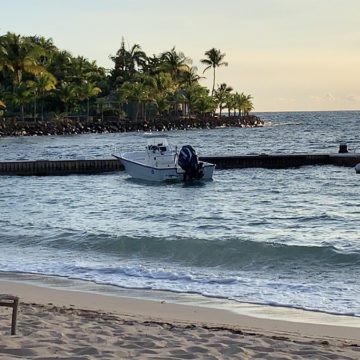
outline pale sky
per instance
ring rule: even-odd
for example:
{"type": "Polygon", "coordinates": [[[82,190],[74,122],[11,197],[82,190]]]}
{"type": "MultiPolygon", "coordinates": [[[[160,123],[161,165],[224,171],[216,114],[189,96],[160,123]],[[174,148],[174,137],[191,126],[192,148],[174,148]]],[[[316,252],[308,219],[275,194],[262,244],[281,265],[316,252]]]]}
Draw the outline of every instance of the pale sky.
{"type": "MultiPolygon", "coordinates": [[[[225,83],[240,92],[244,92],[253,96],[256,111],[360,110],[360,0],[125,0],[0,0],[0,35],[9,31],[24,35],[39,35],[52,39],[58,48],[69,51],[74,55],[81,55],[106,68],[110,68],[114,65],[108,57],[119,49],[123,36],[128,45],[139,44],[148,55],[157,54],[169,50],[174,46],[191,58],[201,74],[204,68],[200,61],[206,51],[214,47],[224,52],[229,66],[218,68],[216,84],[225,83]]],[[[211,88],[212,74],[207,71],[203,84],[211,88]]]]}

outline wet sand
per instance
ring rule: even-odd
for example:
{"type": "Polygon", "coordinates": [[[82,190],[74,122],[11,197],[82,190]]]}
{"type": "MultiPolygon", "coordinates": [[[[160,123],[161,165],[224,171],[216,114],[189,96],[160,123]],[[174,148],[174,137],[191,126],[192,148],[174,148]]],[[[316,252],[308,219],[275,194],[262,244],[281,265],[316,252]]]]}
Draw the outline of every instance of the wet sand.
{"type": "Polygon", "coordinates": [[[182,300],[175,303],[176,295],[160,297],[151,300],[133,297],[133,293],[129,290],[129,297],[124,296],[125,290],[121,296],[107,292],[102,294],[93,292],[48,287],[16,281],[0,280],[0,292],[20,296],[20,303],[16,336],[10,336],[11,309],[0,307],[0,359],[256,359],[360,359],[360,319],[352,317],[338,316],[283,308],[267,307],[249,304],[242,304],[231,306],[226,301],[220,302],[204,299],[200,301],[182,300]]]}

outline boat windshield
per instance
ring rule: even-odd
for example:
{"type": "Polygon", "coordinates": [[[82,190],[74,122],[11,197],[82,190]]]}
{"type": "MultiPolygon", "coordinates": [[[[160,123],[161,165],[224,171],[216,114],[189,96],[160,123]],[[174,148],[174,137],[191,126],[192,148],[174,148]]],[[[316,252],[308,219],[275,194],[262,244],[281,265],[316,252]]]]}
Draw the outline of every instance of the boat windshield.
{"type": "Polygon", "coordinates": [[[153,139],[149,139],[147,145],[147,149],[153,151],[160,150],[158,151],[164,152],[168,150],[169,150],[169,146],[167,140],[163,138],[155,138],[153,139]]]}

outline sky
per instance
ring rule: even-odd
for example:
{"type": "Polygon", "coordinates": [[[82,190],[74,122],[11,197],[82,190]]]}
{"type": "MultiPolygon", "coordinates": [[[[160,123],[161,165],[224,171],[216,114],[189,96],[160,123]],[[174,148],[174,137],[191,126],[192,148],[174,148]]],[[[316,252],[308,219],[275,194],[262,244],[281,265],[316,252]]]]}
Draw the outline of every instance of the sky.
{"type": "Polygon", "coordinates": [[[360,110],[360,0],[184,0],[180,1],[168,0],[0,0],[0,35],[9,31],[24,35],[38,35],[53,39],[55,45],[62,50],[69,50],[74,56],[81,55],[109,70],[114,65],[108,56],[116,54],[123,37],[128,47],[138,43],[148,55],[159,54],[174,47],[193,60],[193,66],[198,66],[198,73],[207,77],[200,82],[211,89],[212,72],[203,73],[204,67],[200,62],[206,51],[214,47],[227,55],[224,60],[228,62],[228,67],[221,67],[216,70],[216,84],[225,83],[236,91],[252,95],[256,111],[291,111],[360,110]]]}

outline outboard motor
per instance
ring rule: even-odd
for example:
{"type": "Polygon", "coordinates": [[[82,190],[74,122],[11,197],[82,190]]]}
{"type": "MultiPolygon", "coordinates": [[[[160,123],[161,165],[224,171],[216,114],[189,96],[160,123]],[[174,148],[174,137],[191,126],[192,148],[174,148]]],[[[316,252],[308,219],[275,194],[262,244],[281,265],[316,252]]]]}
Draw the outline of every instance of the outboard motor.
{"type": "Polygon", "coordinates": [[[184,177],[184,181],[196,179],[197,180],[201,179],[204,175],[203,168],[203,163],[198,161],[198,157],[195,151],[191,145],[184,145],[181,149],[178,158],[178,164],[185,172],[184,177]]]}

